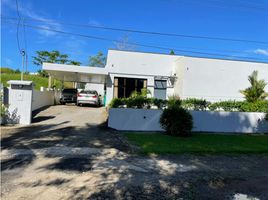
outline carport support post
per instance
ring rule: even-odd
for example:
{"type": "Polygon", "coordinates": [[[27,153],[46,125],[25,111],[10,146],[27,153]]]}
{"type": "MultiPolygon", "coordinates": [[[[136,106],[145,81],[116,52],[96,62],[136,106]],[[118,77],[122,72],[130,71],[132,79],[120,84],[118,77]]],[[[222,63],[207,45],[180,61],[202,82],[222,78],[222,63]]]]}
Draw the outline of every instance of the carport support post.
{"type": "Polygon", "coordinates": [[[49,74],[48,84],[48,88],[51,88],[52,86],[51,82],[52,84],[52,78],[49,74]]]}

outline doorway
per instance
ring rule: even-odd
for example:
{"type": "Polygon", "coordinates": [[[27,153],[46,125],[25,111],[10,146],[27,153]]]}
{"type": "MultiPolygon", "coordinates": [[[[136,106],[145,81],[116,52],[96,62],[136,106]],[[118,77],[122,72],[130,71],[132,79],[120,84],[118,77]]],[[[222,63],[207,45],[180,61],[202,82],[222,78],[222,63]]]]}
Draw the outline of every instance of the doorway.
{"type": "Polygon", "coordinates": [[[140,93],[143,88],[147,88],[147,81],[146,79],[128,78],[119,77],[115,77],[114,80],[114,98],[126,98],[131,96],[131,94],[135,91],[140,93]]]}

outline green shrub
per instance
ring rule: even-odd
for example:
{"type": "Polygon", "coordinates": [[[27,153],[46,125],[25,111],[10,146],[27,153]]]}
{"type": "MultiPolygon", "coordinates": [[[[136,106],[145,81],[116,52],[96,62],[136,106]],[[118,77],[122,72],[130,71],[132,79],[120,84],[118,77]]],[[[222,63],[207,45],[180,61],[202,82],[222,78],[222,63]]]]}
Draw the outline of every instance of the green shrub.
{"type": "Polygon", "coordinates": [[[264,100],[262,101],[251,102],[243,101],[226,101],[211,103],[209,106],[209,110],[214,111],[218,110],[231,111],[250,112],[266,112],[268,109],[268,101],[264,100]]]}
{"type": "Polygon", "coordinates": [[[178,96],[173,96],[169,97],[169,98],[167,102],[167,106],[170,107],[177,106],[181,106],[182,101],[180,99],[178,96]]]}
{"type": "Polygon", "coordinates": [[[240,111],[243,112],[267,112],[268,110],[268,101],[264,100],[262,101],[250,102],[246,102],[246,101],[241,104],[241,108],[240,111]]]}
{"type": "Polygon", "coordinates": [[[109,107],[113,108],[117,108],[124,105],[123,99],[119,98],[116,98],[112,99],[112,100],[109,105],[109,107]]]}
{"type": "Polygon", "coordinates": [[[243,103],[244,102],[234,101],[224,101],[220,102],[217,102],[209,104],[208,108],[210,109],[208,110],[215,111],[219,110],[230,111],[241,111],[241,107],[243,103]]]}
{"type": "Polygon", "coordinates": [[[49,75],[46,71],[42,70],[38,70],[38,75],[42,77],[49,77],[49,75]]]}
{"type": "Polygon", "coordinates": [[[147,97],[147,95],[150,95],[151,97],[151,91],[150,90],[146,88],[142,88],[141,91],[141,93],[140,93],[142,96],[147,97]]]}
{"type": "Polygon", "coordinates": [[[135,97],[140,96],[147,97],[147,95],[151,95],[151,94],[150,90],[146,88],[142,88],[141,91],[142,92],[133,91],[130,96],[131,97],[135,97]]]}
{"type": "Polygon", "coordinates": [[[0,115],[1,119],[0,120],[0,124],[5,124],[6,120],[8,116],[8,105],[4,105],[3,100],[3,94],[1,91],[0,96],[0,107],[1,105],[0,110],[0,115]]]}
{"type": "Polygon", "coordinates": [[[182,100],[182,107],[188,110],[206,110],[209,105],[209,102],[205,101],[207,100],[201,99],[190,98],[188,99],[182,100]]]}
{"type": "Polygon", "coordinates": [[[160,119],[160,123],[163,129],[165,129],[167,134],[175,136],[186,136],[190,135],[191,131],[193,127],[193,120],[191,114],[186,110],[181,107],[180,107],[175,104],[175,107],[174,105],[164,110],[162,114],[160,119]]]}
{"type": "Polygon", "coordinates": [[[167,102],[167,100],[160,99],[154,98],[151,99],[151,104],[156,106],[158,109],[162,109],[166,106],[167,102]]]}
{"type": "Polygon", "coordinates": [[[5,123],[6,118],[8,114],[8,107],[2,103],[1,104],[0,112],[1,116],[1,121],[0,119],[1,123],[1,124],[5,123]]]}
{"type": "Polygon", "coordinates": [[[233,111],[242,112],[268,112],[268,101],[266,100],[258,101],[254,102],[240,101],[226,101],[211,103],[201,99],[191,99],[181,100],[175,96],[169,98],[169,100],[165,100],[153,98],[148,98],[142,95],[133,96],[128,98],[116,98],[112,100],[109,106],[112,108],[124,107],[131,108],[143,108],[148,109],[155,105],[158,109],[162,109],[166,107],[171,107],[175,106],[182,107],[188,110],[202,110],[219,111],[223,110],[224,111],[235,112],[233,111]]]}
{"type": "Polygon", "coordinates": [[[127,98],[125,102],[127,107],[130,108],[150,108],[151,99],[150,101],[150,99],[140,95],[137,96],[128,98],[127,98]]]}
{"type": "Polygon", "coordinates": [[[136,91],[133,91],[130,95],[130,97],[134,98],[135,97],[139,96],[141,94],[136,91]]]}

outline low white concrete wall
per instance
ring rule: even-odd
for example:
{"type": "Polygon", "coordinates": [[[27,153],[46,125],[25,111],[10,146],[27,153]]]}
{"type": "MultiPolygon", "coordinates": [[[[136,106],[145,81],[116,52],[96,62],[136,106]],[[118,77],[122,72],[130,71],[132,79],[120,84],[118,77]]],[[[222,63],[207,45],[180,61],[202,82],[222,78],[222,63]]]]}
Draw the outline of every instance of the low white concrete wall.
{"type": "Polygon", "coordinates": [[[229,133],[227,132],[246,133],[255,133],[259,132],[264,133],[262,132],[268,133],[268,123],[265,119],[265,113],[251,112],[222,112],[202,111],[191,111],[193,118],[194,123],[194,127],[193,131],[216,132],[224,132],[229,133]]]}
{"type": "MultiPolygon", "coordinates": [[[[190,111],[193,117],[194,125],[193,131],[208,132],[233,133],[255,133],[259,132],[263,133],[268,133],[268,122],[264,120],[265,115],[264,113],[234,112],[223,112],[201,111],[190,111]]],[[[159,120],[163,110],[130,109],[126,108],[110,108],[109,113],[108,126],[115,129],[119,130],[134,131],[163,131],[159,123],[159,120]]]]}
{"type": "Polygon", "coordinates": [[[152,110],[154,109],[148,110],[142,109],[120,108],[110,108],[109,111],[108,126],[115,129],[119,130],[138,131],[163,131],[159,123],[159,121],[162,111],[160,110],[152,110]]]}
{"type": "Polygon", "coordinates": [[[47,91],[45,88],[43,91],[33,90],[32,108],[32,111],[34,111],[38,109],[46,106],[53,105],[54,103],[54,91],[47,91]]]}

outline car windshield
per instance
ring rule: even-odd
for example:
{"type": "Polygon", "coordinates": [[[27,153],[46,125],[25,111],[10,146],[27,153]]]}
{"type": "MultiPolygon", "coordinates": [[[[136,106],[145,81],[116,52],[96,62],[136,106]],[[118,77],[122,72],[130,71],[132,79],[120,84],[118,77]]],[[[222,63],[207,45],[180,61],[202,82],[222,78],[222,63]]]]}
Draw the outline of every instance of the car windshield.
{"type": "Polygon", "coordinates": [[[63,89],[62,93],[73,93],[71,94],[76,93],[77,93],[77,89],[63,89]]]}
{"type": "Polygon", "coordinates": [[[97,95],[97,92],[96,91],[88,90],[83,90],[79,93],[84,94],[92,94],[97,95]]]}

